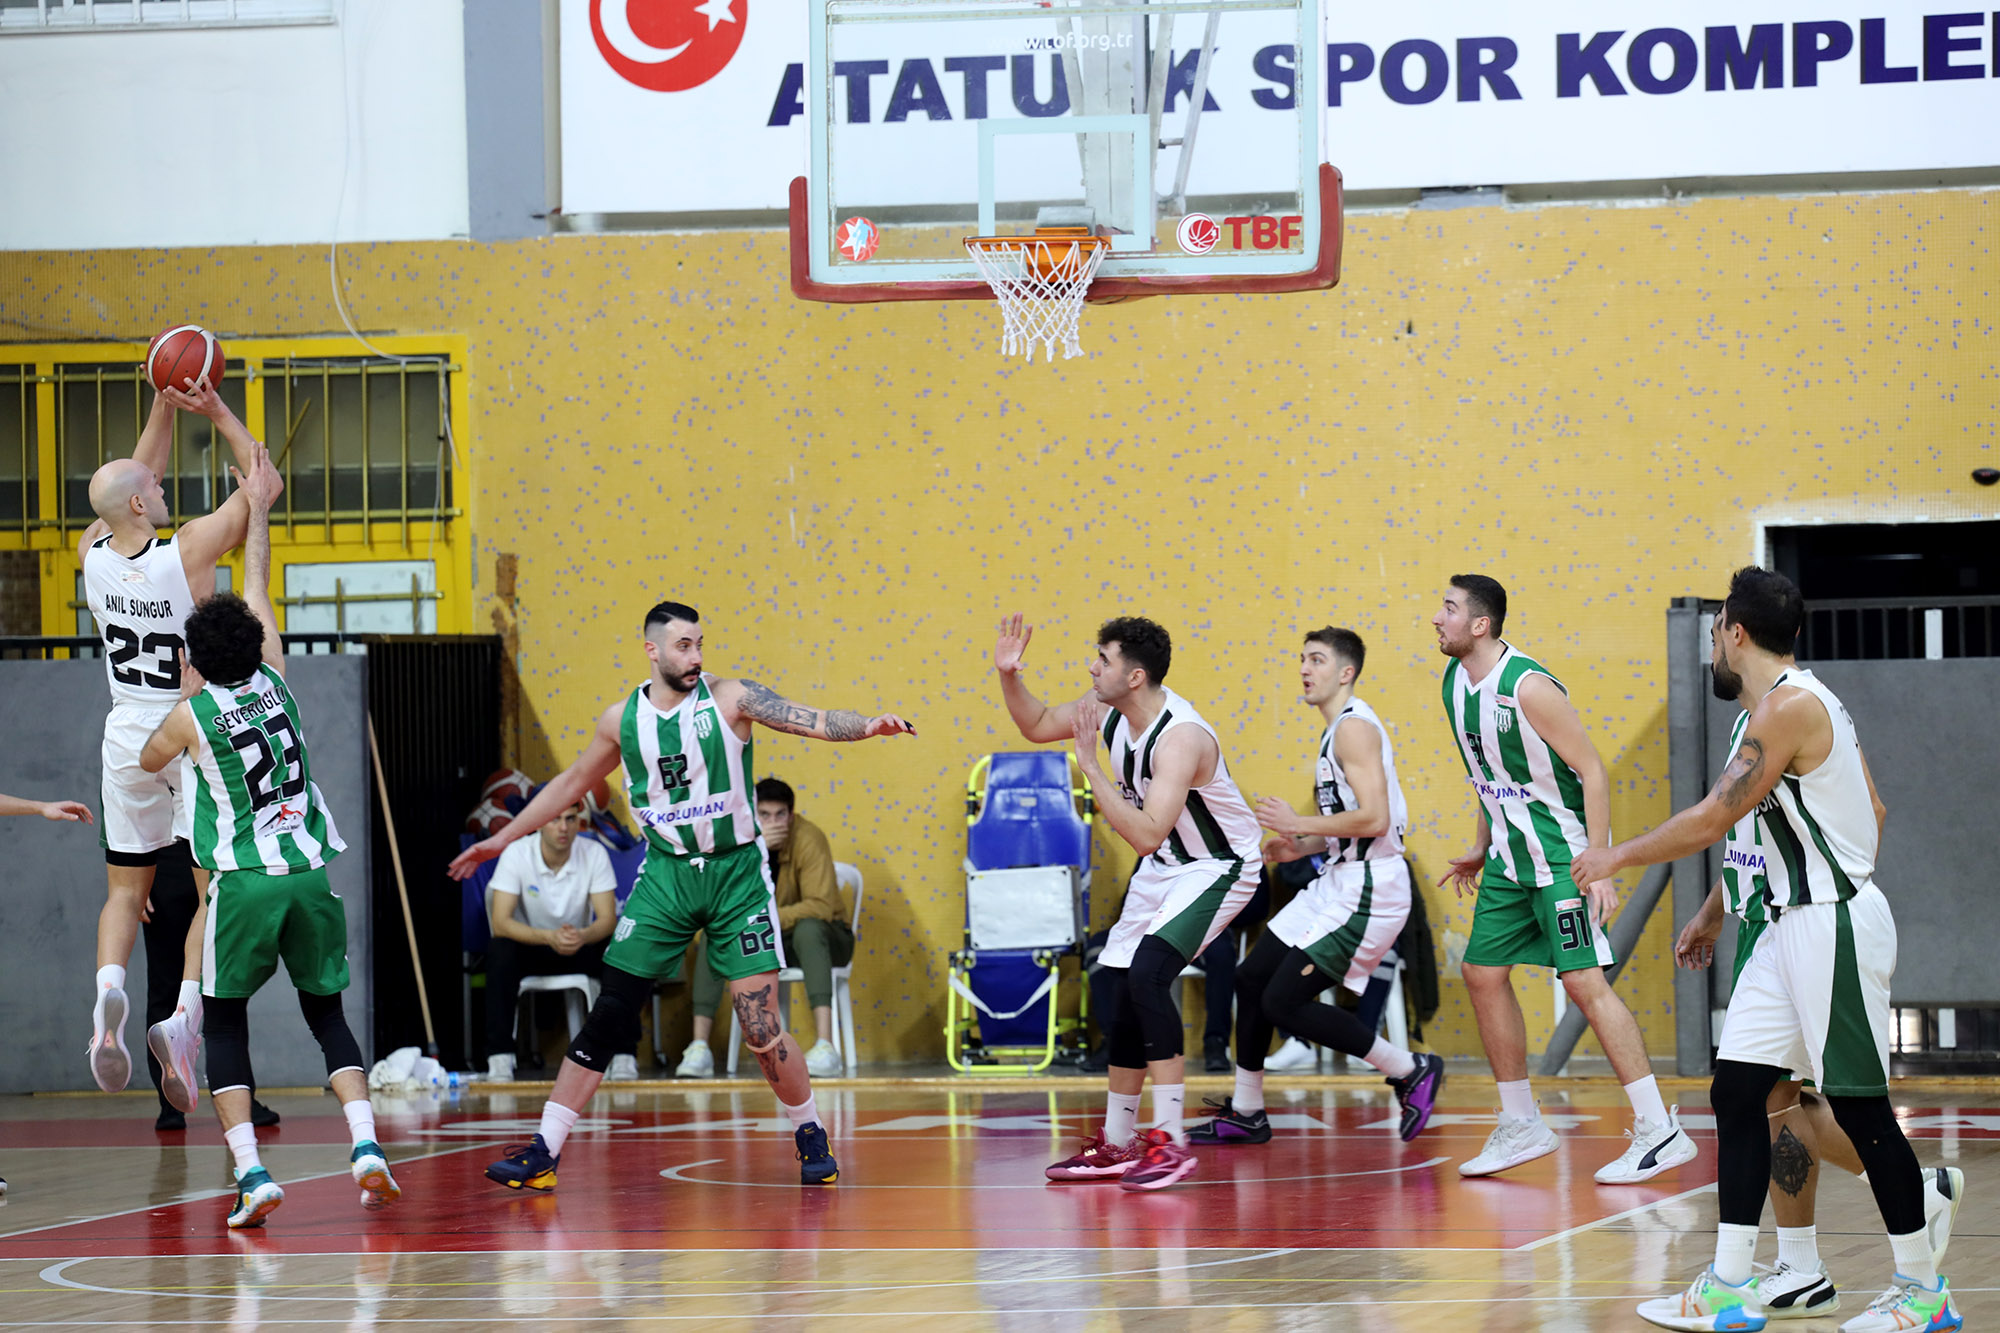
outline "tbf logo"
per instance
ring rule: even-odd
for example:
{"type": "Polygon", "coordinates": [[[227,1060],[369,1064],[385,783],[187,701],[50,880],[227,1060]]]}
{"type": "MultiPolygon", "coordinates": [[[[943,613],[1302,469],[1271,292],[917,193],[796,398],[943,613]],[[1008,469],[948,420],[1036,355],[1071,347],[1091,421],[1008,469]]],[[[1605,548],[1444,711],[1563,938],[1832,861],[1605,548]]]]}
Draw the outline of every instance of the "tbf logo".
{"type": "Polygon", "coordinates": [[[590,0],[590,22],[599,51],[611,68],[627,81],[652,91],[671,92],[689,90],[709,81],[726,66],[742,43],[750,0],[590,0]]]}

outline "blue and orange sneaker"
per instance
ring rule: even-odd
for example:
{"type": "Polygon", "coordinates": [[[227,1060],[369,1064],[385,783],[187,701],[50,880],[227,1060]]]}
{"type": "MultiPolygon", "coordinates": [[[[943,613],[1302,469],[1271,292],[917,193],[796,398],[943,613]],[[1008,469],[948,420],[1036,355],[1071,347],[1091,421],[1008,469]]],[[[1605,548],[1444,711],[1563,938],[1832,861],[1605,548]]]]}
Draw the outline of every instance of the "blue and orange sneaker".
{"type": "Polygon", "coordinates": [[[229,1229],[243,1229],[261,1227],[266,1217],[283,1203],[284,1192],[271,1178],[265,1168],[260,1165],[237,1175],[235,1203],[226,1220],[229,1229]]]}
{"type": "Polygon", "coordinates": [[[1416,1064],[1412,1072],[1403,1078],[1387,1080],[1401,1108],[1399,1136],[1404,1143],[1413,1140],[1425,1127],[1435,1107],[1437,1097],[1445,1082],[1445,1067],[1441,1057],[1426,1052],[1413,1055],[1416,1064]]]}
{"type": "Polygon", "coordinates": [[[837,1183],[838,1177],[838,1165],[829,1148],[827,1136],[823,1127],[816,1123],[811,1123],[796,1129],[795,1134],[796,1155],[801,1164],[801,1185],[820,1185],[837,1183]]]}
{"type": "Polygon", "coordinates": [[[1189,1142],[1213,1145],[1246,1145],[1268,1143],[1273,1135],[1267,1111],[1261,1107],[1255,1111],[1237,1112],[1233,1106],[1233,1098],[1226,1097],[1219,1102],[1204,1098],[1204,1110],[1213,1112],[1211,1120],[1188,1131],[1189,1142]]]}
{"type": "Polygon", "coordinates": [[[1738,1287],[1722,1281],[1710,1267],[1706,1269],[1679,1295],[1660,1298],[1639,1305],[1636,1312],[1644,1319],[1662,1327],[1696,1333],[1752,1333],[1766,1328],[1767,1317],[1760,1307],[1758,1279],[1754,1276],[1738,1287]]]}
{"type": "Polygon", "coordinates": [[[556,1171],[560,1157],[549,1152],[542,1136],[538,1132],[529,1144],[514,1146],[506,1149],[502,1159],[488,1165],[485,1171],[486,1178],[512,1189],[525,1189],[541,1192],[551,1192],[557,1185],[556,1171]]]}
{"type": "Polygon", "coordinates": [[[1903,1333],[1920,1329],[1924,1333],[1942,1333],[1963,1329],[1963,1319],[1952,1302],[1948,1284],[1941,1275],[1933,1287],[1898,1274],[1893,1277],[1894,1284],[1869,1305],[1868,1311],[1842,1324],[1842,1333],[1903,1333]]]}

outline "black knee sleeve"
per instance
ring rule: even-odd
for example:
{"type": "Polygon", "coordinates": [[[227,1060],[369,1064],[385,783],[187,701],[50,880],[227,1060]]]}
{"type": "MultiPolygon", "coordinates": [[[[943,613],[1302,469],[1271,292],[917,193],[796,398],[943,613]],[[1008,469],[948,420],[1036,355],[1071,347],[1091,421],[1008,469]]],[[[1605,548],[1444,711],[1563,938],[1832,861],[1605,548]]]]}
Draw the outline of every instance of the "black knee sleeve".
{"type": "Polygon", "coordinates": [[[329,1078],[343,1069],[365,1070],[361,1050],[345,1018],[340,995],[317,995],[299,991],[299,1006],[307,1024],[322,1051],[329,1078]]]}
{"type": "Polygon", "coordinates": [[[1373,1049],[1375,1034],[1353,1013],[1336,1005],[1319,1003],[1318,996],[1339,981],[1318,968],[1302,950],[1289,950],[1263,994],[1263,1009],[1269,1022],[1316,1044],[1360,1059],[1373,1049]]]}
{"type": "Polygon", "coordinates": [[[1107,1065],[1115,1068],[1144,1069],[1146,1062],[1142,1031],[1132,999],[1129,981],[1129,968],[1100,967],[1099,974],[1111,979],[1112,998],[1104,1020],[1107,1065]]]}
{"type": "Polygon", "coordinates": [[[616,1054],[634,1050],[640,1033],[642,1010],[650,996],[652,982],[607,964],[602,971],[600,996],[568,1051],[569,1058],[584,1067],[602,1074],[616,1054]]]}
{"type": "Polygon", "coordinates": [[[211,1095],[218,1091],[240,1088],[255,1092],[254,1074],[250,1063],[246,998],[209,998],[205,1001],[202,1028],[207,1054],[207,1072],[211,1095]]]}
{"type": "Polygon", "coordinates": [[[1867,1097],[1829,1096],[1825,1099],[1837,1123],[1848,1136],[1864,1166],[1885,1225],[1891,1235],[1906,1235],[1925,1227],[1922,1171],[1886,1095],[1867,1097]]]}
{"type": "Polygon", "coordinates": [[[1770,1180],[1770,1134],[1767,1110],[1769,1095],[1785,1072],[1774,1067],[1724,1060],[1717,1063],[1709,1094],[1717,1123],[1718,1151],[1718,1197],[1720,1221],[1734,1225],[1759,1225],[1770,1180]]]}
{"type": "Polygon", "coordinates": [[[1288,947],[1267,928],[1238,967],[1235,982],[1236,1010],[1236,1039],[1235,1062],[1240,1069],[1257,1072],[1263,1069],[1273,1030],[1263,1008],[1263,995],[1288,947]]]}
{"type": "Polygon", "coordinates": [[[1132,1006],[1137,1018],[1146,1061],[1169,1059],[1183,1054],[1183,1027],[1180,1014],[1173,1001],[1172,984],[1186,966],[1186,961],[1175,948],[1157,936],[1147,936],[1141,940],[1127,976],[1132,1006]]]}

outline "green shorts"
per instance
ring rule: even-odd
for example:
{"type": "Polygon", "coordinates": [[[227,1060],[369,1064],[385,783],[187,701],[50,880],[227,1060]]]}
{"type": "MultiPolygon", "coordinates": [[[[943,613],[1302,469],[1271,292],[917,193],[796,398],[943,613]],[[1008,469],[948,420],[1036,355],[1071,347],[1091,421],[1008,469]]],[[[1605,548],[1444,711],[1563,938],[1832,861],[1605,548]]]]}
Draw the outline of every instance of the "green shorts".
{"type": "Polygon", "coordinates": [[[1592,927],[1587,902],[1569,879],[1568,864],[1552,865],[1557,883],[1547,888],[1526,888],[1507,879],[1496,860],[1488,859],[1479,890],[1465,963],[1482,966],[1538,965],[1552,967],[1559,973],[1612,965],[1615,958],[1605,931],[1592,927]]]}
{"type": "Polygon", "coordinates": [[[642,871],[603,956],[606,965],[651,981],[673,976],[697,930],[706,934],[710,965],[720,977],[733,980],[778,971],[785,965],[775,924],[777,912],[761,843],[753,842],[713,856],[670,856],[649,847],[642,871]]]}
{"type": "Polygon", "coordinates": [[[248,998],[272,977],[281,958],[293,984],[302,992],[322,996],[339,995],[350,984],[344,907],[323,869],[271,875],[255,871],[223,871],[211,875],[203,957],[203,995],[214,998],[248,998]]]}

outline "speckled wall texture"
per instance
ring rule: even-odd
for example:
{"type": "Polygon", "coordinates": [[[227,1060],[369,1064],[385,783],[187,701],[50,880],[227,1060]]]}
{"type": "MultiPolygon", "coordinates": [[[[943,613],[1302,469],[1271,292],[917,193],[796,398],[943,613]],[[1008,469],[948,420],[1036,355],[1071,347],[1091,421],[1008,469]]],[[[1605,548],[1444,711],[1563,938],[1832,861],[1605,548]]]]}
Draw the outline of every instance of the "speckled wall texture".
{"type": "MultiPolygon", "coordinates": [[[[1307,297],[1160,299],[1087,311],[1084,358],[1055,366],[1000,363],[995,312],[980,304],[837,309],[795,303],[779,233],[574,236],[528,243],[371,245],[342,250],[346,297],[366,330],[465,333],[473,417],[458,434],[471,462],[479,592],[490,593],[493,553],[519,552],[522,682],[553,754],[573,755],[598,711],[645,674],[636,630],[646,605],[672,595],[703,610],[710,666],[815,702],[910,715],[920,737],[839,747],[768,735],[757,750],[869,882],[855,988],[863,1059],[912,1061],[940,1053],[944,960],[961,927],[962,777],[977,755],[1017,745],[990,674],[992,627],[1016,608],[1036,622],[1033,684],[1052,697],[1079,693],[1098,620],[1128,611],[1158,618],[1177,642],[1171,682],[1214,720],[1246,790],[1306,800],[1317,717],[1297,700],[1293,664],[1301,631],[1327,621],[1357,627],[1372,649],[1363,691],[1391,723],[1412,817],[1411,848],[1426,885],[1468,841],[1474,805],[1443,726],[1431,615],[1449,573],[1483,570],[1511,589],[1510,637],[1564,677],[1613,773],[1615,825],[1629,831],[1666,815],[1664,608],[1674,595],[1718,592],[1770,520],[1990,517],[1995,497],[1969,482],[1972,467],[1995,463],[1997,194],[1946,193],[1367,215],[1350,220],[1343,286],[1307,297]]],[[[338,332],[324,250],[291,248],[0,256],[1,337],[144,337],[172,320],[195,319],[227,335],[338,332]]],[[[1656,1054],[1672,1053],[1670,927],[1661,913],[1622,983],[1656,1054]]],[[[1448,977],[1433,1044],[1449,1054],[1478,1049],[1462,986],[1448,977]]],[[[1546,973],[1521,985],[1536,1047],[1552,1017],[1546,973]]],[[[1439,937],[1469,928],[1470,905],[1429,889],[1439,937]]],[[[1131,858],[1107,847],[1098,914],[1131,858]]]]}

